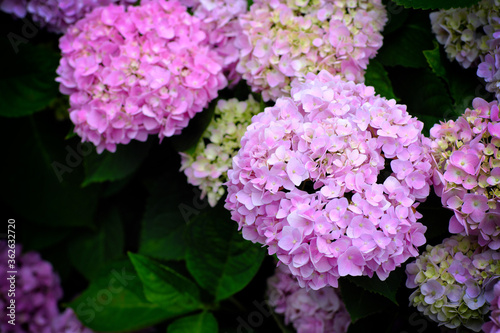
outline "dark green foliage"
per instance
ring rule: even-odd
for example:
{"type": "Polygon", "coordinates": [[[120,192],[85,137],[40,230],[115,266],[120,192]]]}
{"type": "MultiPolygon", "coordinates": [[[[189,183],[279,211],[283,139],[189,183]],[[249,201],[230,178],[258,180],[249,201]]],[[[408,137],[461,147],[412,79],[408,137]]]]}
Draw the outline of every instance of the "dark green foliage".
{"type": "Polygon", "coordinates": [[[199,215],[191,224],[189,228],[189,238],[186,258],[187,268],[199,284],[213,295],[216,301],[224,299],[239,291],[249,283],[259,268],[265,255],[265,250],[259,246],[243,239],[241,235],[236,229],[236,223],[230,222],[228,213],[221,209],[199,215]]]}
{"type": "Polygon", "coordinates": [[[469,7],[478,3],[481,0],[393,0],[398,4],[403,6],[407,8],[424,9],[447,9],[454,8],[469,7]]]}

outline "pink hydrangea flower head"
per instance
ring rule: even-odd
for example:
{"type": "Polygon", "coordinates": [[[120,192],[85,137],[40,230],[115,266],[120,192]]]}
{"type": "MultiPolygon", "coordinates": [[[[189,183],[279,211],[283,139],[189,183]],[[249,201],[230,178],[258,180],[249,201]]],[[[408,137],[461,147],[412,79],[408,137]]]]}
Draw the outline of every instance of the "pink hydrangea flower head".
{"type": "Polygon", "coordinates": [[[337,289],[330,287],[323,288],[319,290],[307,290],[300,287],[288,268],[284,265],[278,266],[274,275],[268,279],[267,284],[268,285],[267,294],[268,304],[276,313],[284,315],[284,320],[286,325],[291,323],[298,333],[320,332],[329,333],[346,333],[351,320],[348,313],[337,289]]]}
{"type": "MultiPolygon", "coordinates": [[[[22,253],[21,245],[17,244],[14,252],[10,249],[5,241],[0,241],[0,255],[2,259],[0,262],[0,269],[4,272],[16,270],[18,274],[15,274],[15,305],[16,325],[12,325],[8,323],[10,319],[4,310],[0,320],[0,332],[7,333],[51,332],[47,330],[52,322],[59,314],[57,303],[62,296],[59,277],[54,271],[50,263],[43,260],[37,252],[32,252],[22,253]],[[11,253],[15,253],[15,264],[8,260],[11,253]],[[7,265],[14,265],[14,270],[13,268],[7,265]]],[[[6,278],[10,275],[5,274],[3,279],[0,282],[0,307],[5,310],[10,304],[10,297],[8,297],[11,281],[6,278]]]]}
{"type": "Polygon", "coordinates": [[[187,12],[186,8],[176,1],[146,0],[139,6],[131,6],[127,9],[122,6],[112,5],[97,8],[75,24],[60,40],[62,56],[57,73],[61,92],[70,96],[70,117],[75,125],[75,132],[84,140],[96,144],[98,153],[104,150],[115,151],[117,144],[126,144],[132,140],[144,141],[149,134],[158,134],[160,139],[180,133],[197,112],[201,112],[227,83],[222,71],[223,61],[208,42],[205,33],[201,28],[201,21],[187,12]]]}
{"type": "Polygon", "coordinates": [[[499,16],[500,8],[500,2],[497,0],[482,0],[476,5],[466,8],[457,8],[437,11],[430,14],[432,29],[439,43],[443,45],[449,59],[458,61],[464,68],[468,68],[472,64],[477,65],[480,57],[485,55],[489,50],[487,43],[491,38],[494,31],[498,30],[500,27],[496,20],[499,16]]]}
{"type": "Polygon", "coordinates": [[[113,3],[118,4],[129,5],[134,4],[137,0],[20,0],[4,0],[0,5],[1,10],[12,14],[17,17],[21,18],[25,17],[28,12],[34,23],[52,32],[59,33],[63,33],[73,24],[82,18],[96,7],[105,6],[113,3]]]}
{"type": "Polygon", "coordinates": [[[337,288],[339,277],[347,275],[377,275],[383,280],[397,267],[411,257],[418,255],[417,248],[425,243],[424,233],[427,228],[417,221],[421,216],[415,208],[429,195],[432,173],[430,157],[430,141],[421,134],[423,124],[408,114],[404,106],[375,94],[373,87],[346,81],[322,70],[318,75],[309,73],[303,83],[292,83],[291,96],[279,98],[274,106],[255,116],[241,141],[241,148],[233,160],[232,168],[228,172],[228,193],[225,206],[239,226],[245,239],[267,245],[269,254],[276,254],[280,261],[288,266],[301,285],[316,289],[329,285],[337,288]]]}
{"type": "Polygon", "coordinates": [[[473,108],[466,110],[464,114],[455,121],[437,124],[430,131],[432,143],[433,164],[435,169],[434,184],[437,195],[441,197],[443,206],[453,211],[454,215],[450,220],[449,231],[453,233],[478,236],[480,245],[486,245],[495,250],[500,248],[500,130],[498,101],[489,103],[477,97],[473,102],[473,108]]]}
{"type": "Polygon", "coordinates": [[[369,1],[365,0],[346,1],[338,0],[290,1],[283,0],[269,1],[254,1],[249,12],[240,16],[240,23],[244,32],[237,40],[237,45],[240,49],[240,60],[236,68],[255,92],[261,92],[265,101],[275,100],[279,97],[289,95],[291,80],[302,79],[310,72],[316,74],[322,70],[326,70],[333,74],[338,74],[349,80],[364,82],[364,72],[370,59],[375,56],[382,43],[381,31],[387,19],[385,8],[380,0],[369,1]]]}
{"type": "Polygon", "coordinates": [[[481,247],[476,236],[470,236],[454,235],[435,246],[427,245],[426,251],[417,257],[416,261],[406,265],[407,280],[406,285],[409,289],[417,288],[410,296],[410,305],[415,307],[426,316],[432,320],[451,329],[464,326],[478,333],[484,321],[484,316],[488,311],[491,296],[487,286],[500,278],[500,255],[487,247],[481,247]]]}
{"type": "Polygon", "coordinates": [[[223,58],[223,69],[232,87],[242,78],[236,71],[236,66],[239,59],[238,52],[235,43],[237,37],[243,32],[238,20],[239,16],[247,12],[247,0],[182,0],[179,2],[188,7],[192,7],[193,15],[199,18],[202,22],[202,28],[206,33],[210,44],[214,46],[214,50],[223,58]]]}
{"type": "Polygon", "coordinates": [[[260,104],[250,95],[247,101],[240,101],[234,98],[229,100],[219,100],[215,108],[214,117],[203,134],[195,149],[192,153],[181,152],[181,169],[186,175],[189,183],[200,188],[202,199],[207,195],[209,204],[214,207],[225,192],[223,185],[227,180],[227,172],[231,165],[232,158],[238,151],[241,138],[243,135],[247,126],[250,125],[252,116],[260,112],[260,104]]]}

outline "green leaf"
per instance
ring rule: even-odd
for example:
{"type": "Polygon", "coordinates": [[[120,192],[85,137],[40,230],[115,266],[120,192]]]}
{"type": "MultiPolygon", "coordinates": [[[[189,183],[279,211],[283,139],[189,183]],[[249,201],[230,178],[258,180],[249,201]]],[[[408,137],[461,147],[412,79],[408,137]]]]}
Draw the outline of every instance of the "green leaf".
{"type": "Polygon", "coordinates": [[[148,154],[151,145],[150,142],[143,143],[138,141],[132,140],[129,144],[118,146],[116,152],[112,153],[108,151],[104,151],[101,155],[94,152],[85,158],[85,164],[86,176],[82,186],[86,186],[95,182],[114,181],[123,179],[135,172],[139,167],[148,154]]]}
{"type": "Polygon", "coordinates": [[[40,252],[40,251],[60,243],[68,238],[74,230],[73,228],[50,227],[29,223],[23,223],[16,225],[18,237],[17,241],[23,243],[23,251],[27,251],[32,250],[40,252]]]}
{"type": "Polygon", "coordinates": [[[343,301],[349,313],[353,323],[360,319],[368,316],[372,314],[384,311],[391,307],[394,307],[394,303],[385,297],[368,291],[352,282],[348,279],[342,278],[339,281],[339,285],[343,301]]]}
{"type": "Polygon", "coordinates": [[[395,94],[401,98],[401,103],[407,105],[407,109],[409,113],[424,122],[424,133],[427,133],[434,124],[444,119],[446,115],[453,113],[454,107],[445,82],[429,70],[399,69],[399,75],[395,76],[392,81],[395,88],[395,94]],[[407,79],[411,76],[411,80],[407,79]]]}
{"type": "Polygon", "coordinates": [[[252,279],[259,269],[265,255],[264,249],[257,245],[243,239],[241,235],[237,230],[237,224],[230,219],[229,212],[218,207],[207,212],[201,214],[190,224],[189,233],[189,244],[186,255],[187,268],[199,285],[214,295],[216,301],[224,299],[243,289],[252,279]]]}
{"type": "Polygon", "coordinates": [[[217,321],[213,315],[209,312],[203,312],[195,315],[188,316],[178,319],[172,323],[168,326],[167,333],[218,333],[218,325],[217,321]]]}
{"type": "Polygon", "coordinates": [[[76,299],[68,305],[74,310],[82,323],[95,331],[104,332],[129,331],[141,329],[151,326],[174,316],[171,312],[165,310],[160,305],[151,303],[145,298],[142,285],[139,276],[135,271],[129,260],[125,260],[115,262],[103,269],[98,278],[94,279],[86,290],[76,299]]]}
{"type": "Polygon", "coordinates": [[[480,80],[475,73],[471,73],[470,71],[466,71],[457,64],[452,64],[450,71],[448,71],[449,80],[448,87],[453,100],[453,109],[446,113],[445,113],[443,118],[447,120],[454,119],[463,114],[466,108],[472,107],[473,98],[480,97],[489,101],[494,96],[485,90],[485,86],[480,80]]]}
{"type": "Polygon", "coordinates": [[[475,70],[467,70],[463,68],[455,62],[450,62],[447,58],[443,49],[437,42],[434,42],[435,46],[433,50],[424,51],[424,55],[432,70],[435,74],[446,82],[448,89],[453,100],[453,108],[444,114],[444,119],[453,119],[461,115],[467,107],[471,107],[472,101],[475,97],[481,97],[488,99],[489,93],[484,90],[484,85],[477,76],[475,70]]]}
{"type": "Polygon", "coordinates": [[[375,92],[388,99],[397,99],[393,91],[392,84],[386,71],[381,63],[375,60],[371,60],[367,68],[365,75],[365,84],[369,86],[373,86],[375,88],[375,92]]]}
{"type": "Polygon", "coordinates": [[[384,38],[384,42],[376,58],[379,61],[385,66],[399,66],[415,68],[423,68],[427,67],[427,62],[422,51],[432,49],[434,37],[431,31],[428,15],[423,15],[419,13],[412,14],[399,29],[398,29],[384,38]]]}
{"type": "Polygon", "coordinates": [[[107,264],[113,260],[122,256],[124,248],[124,232],[119,214],[116,209],[112,209],[99,215],[99,229],[93,232],[88,231],[75,237],[69,244],[69,256],[72,263],[78,270],[83,275],[91,281],[101,269],[107,264]]]}
{"type": "MultiPolygon", "coordinates": [[[[371,332],[384,333],[399,332],[403,333],[408,331],[399,330],[399,326],[397,332],[394,328],[394,322],[398,314],[397,312],[393,311],[386,311],[382,313],[376,313],[359,319],[355,322],[350,324],[348,328],[347,333],[362,333],[371,332]]],[[[418,332],[413,330],[409,330],[409,332],[418,332]]],[[[399,317],[400,320],[403,320],[404,318],[399,317]]],[[[428,330],[424,332],[429,333],[428,330]]]]}
{"type": "Polygon", "coordinates": [[[440,50],[439,44],[435,41],[433,41],[434,45],[434,49],[430,50],[424,50],[423,53],[429,65],[434,73],[439,77],[443,78],[447,81],[446,72],[447,72],[445,66],[444,68],[443,59],[444,61],[443,56],[440,50]]]}
{"type": "Polygon", "coordinates": [[[167,266],[158,263],[144,256],[137,254],[129,253],[129,256],[144,286],[144,292],[146,297],[150,302],[161,305],[165,309],[171,313],[178,315],[190,312],[202,307],[200,300],[200,293],[196,284],[167,266]]]}
{"type": "Polygon", "coordinates": [[[398,4],[403,6],[407,8],[424,9],[441,9],[460,8],[469,7],[476,4],[481,0],[393,0],[398,4]]]}
{"type": "Polygon", "coordinates": [[[15,39],[18,35],[12,30],[7,34],[7,38],[0,38],[0,60],[3,65],[0,74],[0,116],[9,117],[19,117],[35,113],[42,110],[54,102],[58,95],[58,84],[55,80],[60,54],[51,48],[45,45],[36,45],[32,42],[28,42],[17,48],[10,43],[8,39],[15,39]],[[16,48],[19,52],[15,52],[16,48]]]}
{"type": "Polygon", "coordinates": [[[158,179],[147,202],[146,211],[142,222],[141,239],[139,253],[163,260],[179,260],[184,259],[186,250],[185,232],[190,218],[199,214],[202,209],[208,206],[208,202],[199,199],[200,195],[199,190],[188,185],[185,177],[179,175],[175,173],[167,173],[165,177],[158,179]]]}
{"type": "Polygon", "coordinates": [[[397,305],[396,295],[399,288],[404,278],[404,272],[400,267],[390,274],[386,280],[382,281],[375,275],[371,278],[364,276],[355,276],[357,277],[349,276],[347,278],[348,280],[357,286],[362,288],[367,291],[378,294],[385,297],[397,305]]]}
{"type": "Polygon", "coordinates": [[[0,139],[2,143],[2,155],[4,176],[0,180],[0,187],[8,190],[0,192],[0,198],[22,217],[41,225],[59,227],[92,226],[100,186],[95,185],[82,189],[80,185],[83,179],[83,158],[87,153],[87,148],[75,138],[68,141],[64,140],[67,130],[67,124],[56,122],[50,112],[42,112],[29,116],[18,118],[3,119],[0,123],[0,139]]]}
{"type": "Polygon", "coordinates": [[[410,10],[403,7],[397,4],[393,0],[389,0],[385,5],[387,13],[387,17],[388,19],[386,24],[382,32],[384,36],[386,36],[393,32],[397,30],[402,26],[409,16],[410,10]]]}

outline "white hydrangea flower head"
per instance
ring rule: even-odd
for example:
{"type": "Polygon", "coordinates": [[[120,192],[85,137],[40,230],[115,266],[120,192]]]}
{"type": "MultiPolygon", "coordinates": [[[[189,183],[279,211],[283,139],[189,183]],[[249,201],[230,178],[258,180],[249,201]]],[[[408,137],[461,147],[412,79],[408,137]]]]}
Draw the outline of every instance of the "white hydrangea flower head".
{"type": "Polygon", "coordinates": [[[189,183],[200,188],[202,193],[202,198],[207,197],[210,205],[214,207],[225,192],[223,185],[227,180],[227,170],[232,166],[232,157],[236,154],[240,147],[240,141],[248,125],[250,125],[252,117],[260,112],[260,104],[250,95],[247,101],[239,101],[235,98],[228,100],[219,100],[215,108],[214,116],[201,138],[192,154],[181,152],[181,170],[186,174],[189,183]]]}

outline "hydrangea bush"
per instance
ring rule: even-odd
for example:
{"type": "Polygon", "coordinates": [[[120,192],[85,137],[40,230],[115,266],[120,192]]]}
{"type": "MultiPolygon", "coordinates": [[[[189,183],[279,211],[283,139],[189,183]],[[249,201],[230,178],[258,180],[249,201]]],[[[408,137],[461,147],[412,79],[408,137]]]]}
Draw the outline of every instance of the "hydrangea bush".
{"type": "Polygon", "coordinates": [[[279,97],[289,95],[291,81],[295,78],[303,79],[307,73],[317,73],[322,70],[327,70],[334,74],[338,74],[350,81],[364,82],[364,71],[368,64],[369,59],[375,56],[382,43],[381,31],[387,19],[386,11],[380,0],[332,1],[295,1],[277,0],[267,1],[257,0],[250,8],[248,13],[240,16],[240,23],[244,33],[237,40],[237,45],[240,49],[240,60],[236,69],[256,92],[261,92],[265,101],[275,100],[279,97]]]}
{"type": "Polygon", "coordinates": [[[497,0],[232,0],[60,0],[0,0],[0,59],[0,141],[3,145],[0,207],[6,222],[0,238],[7,238],[10,252],[0,245],[3,272],[17,265],[15,291],[3,274],[0,283],[0,308],[16,300],[16,326],[0,317],[0,331],[20,333],[162,332],[261,332],[390,332],[498,331],[498,304],[500,211],[498,205],[500,190],[498,83],[500,23],[497,0]],[[22,244],[33,252],[22,254],[22,244]]]}
{"type": "Polygon", "coordinates": [[[275,106],[254,117],[241,142],[241,148],[233,160],[232,169],[228,171],[228,194],[225,207],[230,211],[246,239],[266,245],[270,254],[275,254],[299,280],[300,285],[318,289],[328,285],[337,287],[339,276],[377,275],[383,280],[410,257],[418,255],[417,247],[425,243],[425,227],[417,221],[421,216],[415,209],[429,194],[432,173],[429,153],[430,141],[421,135],[423,124],[408,114],[404,106],[376,95],[372,87],[345,81],[322,70],[318,75],[308,74],[305,83],[293,85],[291,96],[278,99],[275,106]]]}
{"type": "Polygon", "coordinates": [[[187,12],[186,8],[176,1],[151,0],[142,2],[141,6],[126,8],[114,5],[97,8],[71,28],[59,41],[62,54],[57,81],[61,83],[61,92],[70,96],[70,117],[75,125],[75,132],[85,141],[89,141],[96,145],[99,152],[104,150],[115,151],[117,144],[126,144],[132,140],[146,141],[148,134],[158,134],[160,138],[178,134],[187,126],[190,119],[216,97],[218,91],[228,84],[222,72],[223,60],[208,43],[206,34],[201,28],[201,21],[187,12]]]}
{"type": "Polygon", "coordinates": [[[277,267],[275,274],[267,280],[267,289],[266,293],[269,305],[276,313],[284,315],[284,320],[285,324],[292,324],[298,333],[322,332],[329,333],[346,333],[350,322],[350,317],[339,295],[339,290],[331,287],[323,288],[319,290],[307,290],[300,287],[288,268],[284,264],[277,267]]]}
{"type": "Polygon", "coordinates": [[[116,4],[129,5],[134,4],[137,0],[45,0],[2,0],[0,3],[0,9],[17,17],[24,18],[28,12],[32,20],[38,25],[52,32],[59,33],[63,33],[71,26],[81,19],[95,8],[112,4],[116,4]]]}
{"type": "Polygon", "coordinates": [[[481,57],[486,55],[490,49],[488,42],[492,37],[492,34],[500,28],[499,16],[500,4],[499,0],[481,0],[478,4],[467,8],[456,8],[434,12],[430,14],[432,29],[436,36],[438,42],[443,45],[449,59],[458,61],[463,67],[467,68],[473,64],[477,65],[481,57]]]}
{"type": "Polygon", "coordinates": [[[416,261],[407,265],[406,270],[408,277],[405,285],[409,288],[418,288],[410,295],[410,304],[416,307],[429,318],[449,328],[464,326],[476,332],[480,331],[485,315],[489,309],[486,286],[492,281],[496,281],[500,276],[500,253],[479,245],[476,237],[456,235],[444,240],[443,243],[435,246],[427,245],[426,251],[419,256],[416,261]]]}
{"type": "Polygon", "coordinates": [[[250,95],[248,100],[240,102],[236,99],[224,100],[219,100],[215,108],[214,117],[203,134],[193,153],[187,153],[181,152],[181,169],[186,174],[188,182],[193,185],[197,186],[202,190],[201,198],[207,196],[209,204],[214,207],[225,192],[223,185],[227,180],[227,171],[231,167],[232,159],[239,149],[240,145],[240,141],[248,125],[250,125],[252,116],[260,112],[260,104],[250,95]]]}
{"type": "Polygon", "coordinates": [[[500,208],[499,203],[500,187],[500,161],[499,157],[500,137],[499,110],[497,101],[489,103],[482,99],[477,98],[473,100],[472,109],[466,109],[464,114],[455,121],[451,120],[445,123],[436,124],[430,131],[435,165],[435,172],[434,183],[436,192],[442,199],[443,206],[452,210],[454,214],[450,220],[449,229],[451,233],[460,233],[464,235],[476,235],[481,246],[487,245],[491,248],[496,250],[500,248],[500,208]]]}

